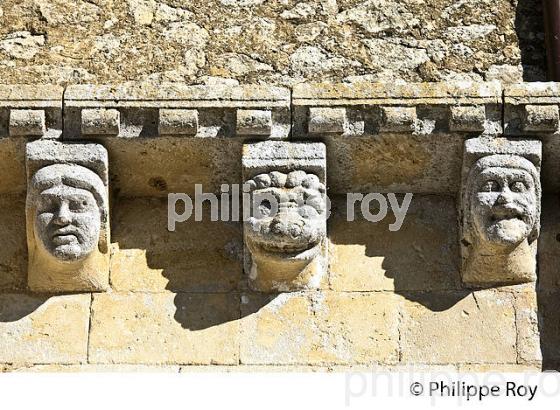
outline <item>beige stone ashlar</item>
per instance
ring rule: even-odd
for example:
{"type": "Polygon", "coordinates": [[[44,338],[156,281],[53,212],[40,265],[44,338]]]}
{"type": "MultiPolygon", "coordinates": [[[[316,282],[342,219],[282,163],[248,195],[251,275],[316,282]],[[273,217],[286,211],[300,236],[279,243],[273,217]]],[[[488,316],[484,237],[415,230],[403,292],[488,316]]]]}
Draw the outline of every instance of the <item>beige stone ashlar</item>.
{"type": "Polygon", "coordinates": [[[109,288],[109,250],[108,157],[106,149],[99,144],[87,143],[65,143],[49,140],[40,140],[27,143],[26,152],[27,184],[26,217],[28,252],[28,286],[31,291],[50,293],[93,291],[103,291],[109,288]]]}
{"type": "Polygon", "coordinates": [[[479,137],[466,140],[464,149],[461,193],[459,205],[460,227],[460,242],[462,258],[462,279],[464,284],[470,287],[483,287],[531,282],[536,281],[536,262],[537,240],[540,228],[541,192],[540,176],[541,160],[541,142],[536,140],[479,137]]]}
{"type": "Polygon", "coordinates": [[[287,139],[291,130],[290,93],[288,89],[265,85],[239,85],[192,86],[175,83],[156,85],[133,82],[115,86],[97,85],[71,85],[65,90],[64,109],[64,134],[66,139],[117,138],[193,137],[204,138],[224,137],[229,138],[236,137],[258,139],[287,139]]]}
{"type": "Polygon", "coordinates": [[[244,202],[244,237],[245,251],[244,266],[252,289],[264,292],[292,291],[321,288],[326,283],[327,261],[327,248],[326,223],[328,211],[326,192],[326,149],[324,143],[300,142],[263,141],[243,145],[243,168],[244,190],[250,194],[250,201],[244,202]],[[250,214],[245,208],[250,207],[250,214]]]}
{"type": "Polygon", "coordinates": [[[37,86],[23,85],[0,85],[0,137],[24,137],[32,139],[41,138],[59,138],[62,132],[62,104],[63,88],[56,86],[41,85],[37,86]]]}

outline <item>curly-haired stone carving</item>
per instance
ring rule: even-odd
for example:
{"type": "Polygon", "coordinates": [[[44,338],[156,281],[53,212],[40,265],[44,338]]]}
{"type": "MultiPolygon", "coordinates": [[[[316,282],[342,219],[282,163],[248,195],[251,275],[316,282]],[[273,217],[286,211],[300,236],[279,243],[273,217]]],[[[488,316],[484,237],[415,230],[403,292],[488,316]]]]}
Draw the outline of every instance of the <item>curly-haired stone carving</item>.
{"type": "MultiPolygon", "coordinates": [[[[31,290],[49,292],[102,290],[108,288],[108,204],[106,184],[96,172],[78,163],[82,160],[86,162],[90,160],[87,145],[58,146],[71,149],[77,156],[74,163],[48,163],[53,146],[35,143],[28,144],[28,170],[32,173],[29,177],[26,206],[29,258],[28,282],[31,290]],[[34,172],[32,163],[37,161],[41,147],[45,148],[44,153],[47,160],[47,164],[34,172]]],[[[100,146],[91,144],[94,154],[107,152],[100,146]]]]}
{"type": "Polygon", "coordinates": [[[326,233],[326,220],[328,210],[325,183],[325,146],[321,143],[302,143],[271,141],[246,144],[243,159],[245,183],[245,191],[249,190],[251,198],[251,216],[245,219],[244,227],[245,247],[245,269],[249,277],[249,284],[253,289],[261,291],[292,291],[301,289],[322,287],[325,281],[327,244],[326,233]]]}
{"type": "Polygon", "coordinates": [[[258,280],[263,286],[265,281],[271,281],[264,286],[279,289],[290,288],[289,283],[293,282],[305,267],[321,254],[326,236],[326,210],[325,187],[316,175],[297,170],[287,174],[275,171],[258,175],[246,182],[252,195],[253,213],[246,223],[245,236],[246,244],[252,256],[253,261],[250,277],[258,280]],[[273,277],[260,278],[265,270],[272,270],[273,277]]]}
{"type": "Polygon", "coordinates": [[[536,240],[539,234],[541,191],[539,169],[529,160],[520,155],[504,154],[493,154],[478,159],[470,168],[466,177],[463,193],[462,245],[463,249],[463,281],[467,284],[477,286],[496,284],[511,284],[529,282],[536,280],[536,240]]]}

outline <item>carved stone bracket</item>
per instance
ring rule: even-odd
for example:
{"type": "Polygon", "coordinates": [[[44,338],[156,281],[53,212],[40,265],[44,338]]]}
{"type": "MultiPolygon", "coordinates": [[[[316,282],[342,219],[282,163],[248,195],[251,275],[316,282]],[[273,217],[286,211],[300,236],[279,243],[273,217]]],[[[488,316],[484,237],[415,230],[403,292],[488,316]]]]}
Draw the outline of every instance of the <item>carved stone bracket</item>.
{"type": "Polygon", "coordinates": [[[109,249],[108,160],[107,150],[98,144],[87,144],[65,143],[46,140],[27,143],[26,158],[28,184],[27,188],[26,211],[28,251],[28,285],[31,291],[56,293],[61,292],[99,291],[108,289],[109,283],[109,249]]]}
{"type": "Polygon", "coordinates": [[[323,143],[305,143],[268,141],[244,145],[243,162],[243,177],[246,189],[250,192],[251,200],[249,205],[252,214],[244,222],[245,258],[245,270],[248,275],[251,288],[262,292],[285,291],[319,288],[325,285],[327,266],[327,251],[326,222],[328,209],[326,194],[326,149],[323,143]]]}
{"type": "Polygon", "coordinates": [[[459,214],[460,222],[463,282],[469,286],[490,286],[531,282],[536,280],[536,262],[537,240],[540,228],[541,191],[540,178],[541,156],[541,142],[533,140],[510,140],[503,138],[475,138],[466,141],[463,160],[462,185],[459,214]]]}

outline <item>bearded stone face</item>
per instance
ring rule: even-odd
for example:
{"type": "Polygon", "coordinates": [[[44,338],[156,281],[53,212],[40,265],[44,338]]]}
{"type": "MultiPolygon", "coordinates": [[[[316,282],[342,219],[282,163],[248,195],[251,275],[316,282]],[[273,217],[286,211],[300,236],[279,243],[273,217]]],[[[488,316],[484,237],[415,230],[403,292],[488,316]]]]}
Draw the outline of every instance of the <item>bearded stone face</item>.
{"type": "Polygon", "coordinates": [[[520,168],[511,168],[499,166],[486,167],[475,176],[475,188],[471,195],[471,209],[474,226],[478,236],[481,240],[497,246],[514,246],[519,244],[529,237],[533,230],[538,218],[538,202],[534,178],[527,170],[520,168]]]}
{"type": "Polygon", "coordinates": [[[293,171],[287,174],[276,172],[258,175],[248,182],[251,189],[253,204],[252,215],[247,222],[246,234],[249,248],[251,252],[277,259],[312,259],[319,251],[320,243],[326,235],[326,221],[325,217],[326,209],[325,188],[317,176],[303,171],[293,171]]]}

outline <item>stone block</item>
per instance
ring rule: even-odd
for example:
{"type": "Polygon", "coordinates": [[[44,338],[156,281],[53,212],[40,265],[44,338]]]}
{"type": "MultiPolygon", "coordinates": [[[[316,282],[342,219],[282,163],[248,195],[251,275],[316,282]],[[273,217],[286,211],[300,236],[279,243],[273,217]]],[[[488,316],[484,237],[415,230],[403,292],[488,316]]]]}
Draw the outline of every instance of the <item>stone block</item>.
{"type": "Polygon", "coordinates": [[[538,276],[539,274],[538,286],[540,290],[549,290],[560,289],[560,271],[558,262],[560,259],[560,201],[557,194],[543,195],[542,207],[541,232],[539,237],[537,257],[538,261],[538,276]]]}
{"type": "Polygon", "coordinates": [[[523,128],[525,131],[542,132],[553,133],[558,129],[559,121],[559,109],[557,105],[525,105],[525,115],[523,121],[523,128]]]}
{"type": "Polygon", "coordinates": [[[23,194],[16,195],[0,195],[0,287],[0,291],[24,290],[27,286],[27,249],[25,225],[25,199],[23,194]]]}
{"type": "Polygon", "coordinates": [[[396,295],[381,293],[354,293],[312,292],[310,293],[287,293],[273,296],[249,295],[242,296],[241,345],[241,364],[305,364],[310,365],[374,363],[394,363],[398,362],[398,308],[400,300],[396,295]]]}
{"type": "Polygon", "coordinates": [[[465,132],[482,132],[485,128],[486,114],[484,106],[456,106],[451,108],[450,120],[449,127],[450,131],[465,132]]]}
{"type": "Polygon", "coordinates": [[[380,132],[412,132],[417,119],[416,108],[412,107],[386,106],[380,106],[381,114],[381,119],[380,132]]]}
{"type": "Polygon", "coordinates": [[[515,315],[516,319],[517,339],[518,363],[521,364],[538,366],[542,363],[541,342],[539,325],[537,296],[534,285],[523,285],[518,287],[512,294],[514,298],[515,315]]]}
{"type": "Polygon", "coordinates": [[[311,134],[343,134],[347,125],[346,109],[342,108],[312,107],[309,110],[309,115],[308,132],[311,134]]]}
{"type": "Polygon", "coordinates": [[[272,112],[269,110],[254,110],[238,109],[236,113],[236,135],[269,136],[272,130],[272,112]]]}
{"type": "Polygon", "coordinates": [[[41,296],[32,296],[21,294],[0,294],[0,362],[26,364],[40,363],[73,364],[85,363],[87,359],[87,350],[90,304],[91,295],[81,294],[49,297],[41,296]]]}
{"type": "Polygon", "coordinates": [[[112,237],[114,244],[111,260],[111,283],[114,289],[120,291],[140,291],[161,292],[168,290],[175,292],[228,292],[237,288],[242,277],[242,254],[243,244],[241,222],[211,222],[211,216],[207,206],[203,208],[202,221],[195,221],[194,216],[185,222],[177,223],[175,231],[170,233],[167,228],[167,212],[168,200],[161,198],[122,198],[114,202],[113,225],[112,237]]]}
{"type": "Polygon", "coordinates": [[[97,364],[223,364],[232,365],[238,363],[239,345],[239,295],[231,294],[113,293],[93,295],[91,328],[89,341],[90,363],[97,364]]]}
{"type": "Polygon", "coordinates": [[[513,297],[510,293],[488,290],[471,293],[463,292],[432,292],[403,294],[407,300],[403,305],[400,328],[402,357],[402,362],[409,363],[441,364],[482,363],[517,363],[517,339],[515,310],[513,297]]]}
{"type": "MultiPolygon", "coordinates": [[[[330,288],[336,291],[365,291],[394,290],[398,292],[410,290],[451,290],[460,288],[460,268],[458,258],[459,254],[456,224],[457,216],[454,198],[423,195],[413,195],[400,230],[391,232],[388,225],[395,223],[395,218],[390,211],[384,220],[374,223],[367,220],[362,215],[359,202],[354,205],[354,221],[348,221],[347,201],[345,196],[331,197],[332,205],[332,214],[329,220],[329,261],[330,265],[329,272],[330,288]]],[[[397,197],[398,203],[402,204],[404,199],[402,195],[397,197]]]]}
{"type": "Polygon", "coordinates": [[[16,110],[14,109],[10,111],[9,128],[9,134],[12,136],[43,136],[46,132],[45,110],[16,110]]]}
{"type": "Polygon", "coordinates": [[[84,109],[81,113],[81,133],[85,136],[95,136],[99,135],[114,136],[118,135],[120,131],[120,112],[115,109],[107,109],[101,108],[99,109],[84,109]]]}
{"type": "Polygon", "coordinates": [[[159,109],[159,118],[158,129],[160,135],[196,135],[198,131],[198,110],[180,109],[164,109],[159,109]]]}

